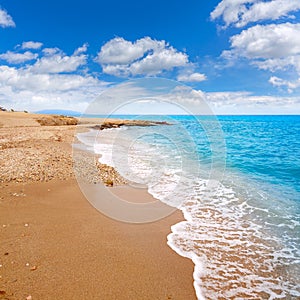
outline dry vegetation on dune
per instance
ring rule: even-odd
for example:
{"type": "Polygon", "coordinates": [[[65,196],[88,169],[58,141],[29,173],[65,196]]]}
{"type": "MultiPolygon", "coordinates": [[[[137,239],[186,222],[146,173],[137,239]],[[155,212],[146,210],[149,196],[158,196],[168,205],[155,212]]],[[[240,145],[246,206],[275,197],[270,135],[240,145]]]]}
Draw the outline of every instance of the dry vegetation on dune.
{"type": "Polygon", "coordinates": [[[78,124],[78,120],[76,118],[72,117],[65,116],[61,115],[53,115],[49,116],[44,116],[35,120],[42,126],[55,126],[72,125],[76,125],[78,124]]]}

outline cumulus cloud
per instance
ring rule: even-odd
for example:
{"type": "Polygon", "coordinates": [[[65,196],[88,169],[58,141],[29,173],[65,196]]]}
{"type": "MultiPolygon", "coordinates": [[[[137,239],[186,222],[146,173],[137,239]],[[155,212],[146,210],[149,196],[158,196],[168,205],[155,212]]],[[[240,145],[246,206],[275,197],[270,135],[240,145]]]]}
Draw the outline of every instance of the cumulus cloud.
{"type": "Polygon", "coordinates": [[[37,74],[33,73],[28,69],[15,68],[6,66],[0,66],[0,101],[3,106],[19,109],[26,109],[32,111],[47,108],[69,108],[81,110],[85,109],[87,103],[95,99],[99,94],[108,84],[95,78],[90,75],[68,74],[37,74]]]}
{"type": "Polygon", "coordinates": [[[278,25],[274,24],[268,25],[257,25],[241,32],[242,33],[232,36],[230,39],[232,51],[237,55],[252,59],[258,58],[266,59],[281,58],[300,54],[300,24],[283,23],[278,25]]]}
{"type": "Polygon", "coordinates": [[[8,51],[6,53],[0,54],[0,59],[3,60],[4,60],[11,64],[17,64],[32,60],[36,59],[38,56],[38,54],[27,51],[23,53],[19,53],[8,51]]]}
{"type": "Polygon", "coordinates": [[[274,76],[272,76],[269,80],[269,81],[273,86],[282,87],[286,87],[288,90],[288,92],[292,92],[295,89],[300,87],[300,78],[299,78],[296,80],[291,81],[287,80],[285,80],[281,78],[274,76]]]}
{"type": "Polygon", "coordinates": [[[63,52],[56,48],[47,48],[47,51],[43,51],[46,55],[39,59],[30,67],[30,71],[34,73],[55,73],[72,72],[77,70],[81,66],[86,64],[87,56],[88,55],[82,54],[81,48],[76,49],[73,55],[69,56],[64,54],[63,52]]]}
{"type": "Polygon", "coordinates": [[[94,82],[92,77],[83,77],[79,75],[73,74],[67,74],[69,75],[61,74],[39,74],[31,73],[29,69],[21,69],[5,66],[0,66],[0,81],[2,85],[10,86],[17,90],[29,90],[33,92],[48,91],[50,90],[65,91],[77,88],[83,85],[87,85],[94,82]]]}
{"type": "Polygon", "coordinates": [[[159,50],[147,55],[142,59],[131,64],[130,67],[130,73],[133,75],[155,75],[160,73],[165,70],[170,70],[176,67],[184,66],[188,63],[188,59],[186,54],[179,52],[171,47],[167,47],[169,48],[159,50]]]}
{"type": "Polygon", "coordinates": [[[181,74],[177,76],[177,80],[179,81],[186,82],[200,82],[206,80],[207,78],[205,74],[194,72],[196,73],[191,73],[181,74]]]}
{"type": "Polygon", "coordinates": [[[102,46],[95,60],[102,66],[103,72],[109,74],[117,76],[153,75],[157,75],[165,71],[171,70],[177,67],[181,67],[188,64],[188,56],[184,53],[177,50],[164,41],[160,41],[154,40],[149,37],[145,37],[134,42],[129,41],[118,37],[111,40],[102,46]]]}
{"type": "Polygon", "coordinates": [[[48,56],[53,55],[57,53],[61,53],[62,52],[59,48],[55,47],[56,48],[46,48],[42,49],[43,54],[48,56]]]}
{"type": "Polygon", "coordinates": [[[21,46],[22,49],[40,49],[42,47],[43,43],[39,42],[29,41],[25,42],[23,42],[21,46]]]}
{"type": "Polygon", "coordinates": [[[125,65],[130,63],[137,59],[141,58],[145,52],[157,47],[164,48],[164,42],[157,42],[148,37],[138,40],[135,42],[128,41],[122,38],[118,37],[109,41],[101,47],[101,49],[96,59],[100,64],[112,64],[119,65],[117,64],[125,65]]]}
{"type": "MultiPolygon", "coordinates": [[[[241,32],[240,34],[235,35],[230,39],[231,45],[231,50],[223,51],[222,56],[228,60],[235,60],[241,58],[245,58],[260,69],[267,70],[272,72],[286,70],[290,70],[297,73],[300,78],[300,24],[282,23],[284,24],[257,25],[241,32]]],[[[289,89],[298,88],[298,85],[290,84],[289,89]]],[[[274,84],[270,81],[275,86],[280,86],[275,84],[274,84]]]]}
{"type": "Polygon", "coordinates": [[[0,8],[0,26],[4,28],[7,27],[14,27],[16,26],[15,23],[12,18],[5,10],[0,8]]]}
{"type": "MultiPolygon", "coordinates": [[[[74,51],[74,55],[68,56],[57,48],[50,48],[55,50],[41,52],[42,57],[32,64],[18,66],[0,65],[0,101],[3,106],[10,107],[17,109],[24,109],[32,111],[45,108],[69,108],[75,110],[84,110],[88,103],[94,99],[108,84],[89,74],[81,75],[78,68],[86,63],[86,55],[80,54],[84,49],[81,47],[74,51]]],[[[13,53],[18,54],[23,55],[20,53],[13,53]]]]}
{"type": "Polygon", "coordinates": [[[237,27],[242,27],[252,22],[255,22],[267,20],[277,20],[284,17],[295,18],[291,13],[300,10],[300,2],[293,0],[272,0],[268,1],[258,0],[222,0],[212,12],[211,12],[210,16],[213,21],[219,18],[222,18],[224,22],[226,27],[233,25],[237,27]]]}
{"type": "Polygon", "coordinates": [[[84,44],[82,44],[84,45],[80,47],[75,50],[74,53],[75,56],[80,54],[83,53],[87,52],[88,46],[88,44],[86,43],[84,44]]]}
{"type": "Polygon", "coordinates": [[[300,74],[300,55],[293,55],[288,57],[280,58],[270,59],[259,61],[252,62],[261,69],[266,70],[270,70],[271,72],[275,72],[279,70],[295,69],[298,74],[300,74]]]}

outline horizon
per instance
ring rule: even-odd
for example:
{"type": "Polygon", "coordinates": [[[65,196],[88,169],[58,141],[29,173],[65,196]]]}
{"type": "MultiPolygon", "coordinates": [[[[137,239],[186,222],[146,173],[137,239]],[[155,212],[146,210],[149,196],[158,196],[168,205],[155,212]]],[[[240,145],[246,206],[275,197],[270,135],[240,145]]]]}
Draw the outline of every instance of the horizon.
{"type": "MultiPolygon", "coordinates": [[[[144,116],[192,116],[240,116],[300,116],[300,114],[239,114],[241,115],[235,114],[215,114],[207,115],[209,114],[203,115],[199,115],[201,114],[196,115],[182,114],[144,114],[140,113],[139,115],[144,116]]],[[[69,112],[73,113],[80,114],[80,118],[82,116],[92,116],[96,118],[99,117],[108,117],[109,119],[109,116],[102,115],[98,114],[88,114],[82,113],[78,111],[54,109],[50,109],[48,110],[44,110],[32,112],[29,113],[33,113],[50,114],[52,113],[49,111],[57,112],[69,112]]],[[[113,114],[112,112],[111,116],[137,116],[137,114],[123,113],[125,114],[113,114]]]]}
{"type": "MultiPolygon", "coordinates": [[[[146,9],[136,1],[105,3],[89,0],[83,5],[66,0],[60,1],[55,0],[50,3],[37,3],[33,0],[17,3],[3,0],[0,9],[0,35],[4,42],[0,46],[0,105],[10,109],[35,111],[49,109],[84,111],[102,93],[129,80],[144,78],[164,78],[179,82],[203,94],[212,111],[217,115],[300,115],[300,3],[290,0],[249,1],[215,0],[205,4],[197,0],[190,0],[184,4],[168,0],[161,3],[155,0],[146,9]],[[56,21],[52,22],[55,14],[56,21]]],[[[158,107],[163,114],[164,107],[158,107]]]]}

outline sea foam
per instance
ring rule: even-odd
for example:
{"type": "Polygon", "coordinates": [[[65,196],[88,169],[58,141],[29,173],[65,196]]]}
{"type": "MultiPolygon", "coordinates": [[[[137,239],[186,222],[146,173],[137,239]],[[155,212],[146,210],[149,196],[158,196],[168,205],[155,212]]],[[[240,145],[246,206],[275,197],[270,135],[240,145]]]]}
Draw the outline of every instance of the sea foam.
{"type": "Polygon", "coordinates": [[[163,139],[159,134],[154,138],[147,137],[147,128],[128,128],[120,135],[119,129],[99,132],[93,131],[80,137],[81,141],[92,147],[97,154],[101,154],[99,161],[114,167],[129,181],[146,185],[149,193],[166,204],[179,208],[182,212],[186,221],[173,225],[167,238],[169,246],[180,255],[191,259],[195,265],[194,274],[194,285],[198,299],[296,299],[300,297],[299,242],[299,234],[300,222],[290,205],[282,205],[260,190],[240,174],[228,170],[222,182],[208,176],[204,165],[200,171],[195,165],[197,156],[197,162],[201,161],[195,152],[184,151],[171,139],[163,139]]]}

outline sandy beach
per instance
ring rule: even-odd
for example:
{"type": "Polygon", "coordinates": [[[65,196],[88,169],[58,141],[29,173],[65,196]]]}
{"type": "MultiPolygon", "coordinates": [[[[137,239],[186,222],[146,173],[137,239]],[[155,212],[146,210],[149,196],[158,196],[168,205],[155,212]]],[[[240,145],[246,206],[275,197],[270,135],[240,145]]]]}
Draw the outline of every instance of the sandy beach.
{"type": "MultiPolygon", "coordinates": [[[[59,125],[67,120],[41,124],[37,119],[49,117],[23,113],[0,112],[0,150],[1,154],[0,167],[1,172],[0,185],[0,299],[196,299],[193,283],[193,264],[190,260],[179,256],[167,246],[166,239],[172,225],[183,219],[182,214],[178,211],[166,218],[154,223],[137,225],[118,222],[103,215],[93,208],[80,191],[73,173],[72,154],[71,145],[77,125],[59,125]]],[[[131,198],[134,194],[130,189],[122,187],[121,191],[124,195],[129,192],[131,198]]],[[[145,199],[152,196],[143,191],[145,199]]]]}

